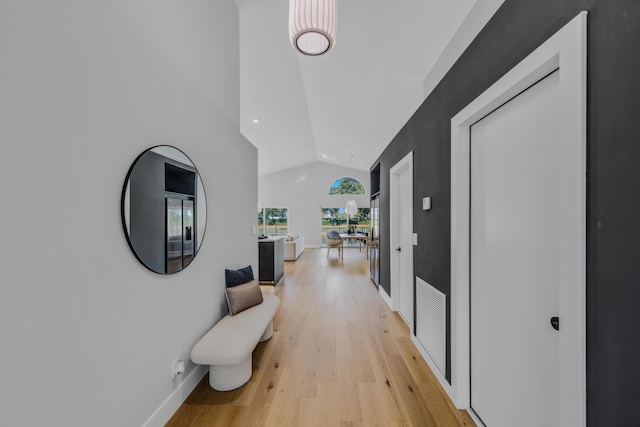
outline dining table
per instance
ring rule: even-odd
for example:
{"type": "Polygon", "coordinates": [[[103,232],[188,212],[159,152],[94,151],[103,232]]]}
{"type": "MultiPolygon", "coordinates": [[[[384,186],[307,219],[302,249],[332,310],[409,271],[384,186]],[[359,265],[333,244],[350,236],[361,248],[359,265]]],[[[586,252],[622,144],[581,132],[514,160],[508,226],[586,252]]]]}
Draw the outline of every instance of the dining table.
{"type": "MultiPolygon", "coordinates": [[[[342,243],[341,248],[341,257],[344,258],[344,244],[345,240],[358,240],[365,243],[365,255],[367,260],[369,257],[369,239],[368,235],[361,233],[340,233],[339,235],[342,243]]],[[[360,248],[361,250],[361,245],[360,248]]]]}

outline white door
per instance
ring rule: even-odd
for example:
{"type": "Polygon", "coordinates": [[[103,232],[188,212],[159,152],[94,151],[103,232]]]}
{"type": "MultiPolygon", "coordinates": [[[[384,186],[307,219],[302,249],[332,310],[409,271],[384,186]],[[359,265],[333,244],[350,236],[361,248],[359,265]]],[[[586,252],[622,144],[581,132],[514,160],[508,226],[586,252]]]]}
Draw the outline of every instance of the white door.
{"type": "Polygon", "coordinates": [[[412,278],[413,272],[413,268],[410,253],[413,249],[411,239],[412,228],[410,210],[411,196],[409,192],[412,177],[408,168],[400,172],[398,176],[398,224],[397,222],[398,236],[397,247],[395,248],[398,255],[398,273],[400,296],[400,300],[399,312],[413,331],[413,313],[414,301],[413,282],[412,278]]]}
{"type": "Polygon", "coordinates": [[[409,326],[412,333],[414,329],[414,294],[413,279],[412,214],[413,204],[412,200],[413,188],[413,153],[411,152],[390,169],[391,191],[390,199],[391,205],[391,281],[391,289],[393,306],[409,326]]]}
{"type": "Polygon", "coordinates": [[[561,179],[559,159],[559,75],[556,71],[476,123],[471,128],[471,212],[470,235],[471,261],[470,293],[471,365],[471,407],[487,427],[559,426],[559,333],[551,326],[551,318],[559,315],[559,228],[561,179]]]}

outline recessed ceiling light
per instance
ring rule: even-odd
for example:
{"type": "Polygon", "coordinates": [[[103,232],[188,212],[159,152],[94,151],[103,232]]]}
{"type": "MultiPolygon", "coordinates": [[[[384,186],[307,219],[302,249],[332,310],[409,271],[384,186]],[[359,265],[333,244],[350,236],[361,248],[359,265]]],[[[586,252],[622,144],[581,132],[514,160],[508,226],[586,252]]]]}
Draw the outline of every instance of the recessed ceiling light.
{"type": "Polygon", "coordinates": [[[258,123],[260,122],[260,118],[258,117],[254,117],[256,118],[253,118],[252,122],[254,123],[258,123]]]}

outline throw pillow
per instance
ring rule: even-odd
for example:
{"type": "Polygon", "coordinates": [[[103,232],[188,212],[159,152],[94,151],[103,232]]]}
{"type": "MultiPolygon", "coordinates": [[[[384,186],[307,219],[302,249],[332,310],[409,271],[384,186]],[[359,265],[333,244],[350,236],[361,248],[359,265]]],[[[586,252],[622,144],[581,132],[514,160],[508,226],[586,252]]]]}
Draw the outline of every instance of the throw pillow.
{"type": "Polygon", "coordinates": [[[252,279],[252,281],[239,285],[225,289],[225,292],[229,310],[229,314],[232,316],[236,314],[263,302],[263,296],[258,281],[252,279]]]}
{"type": "Polygon", "coordinates": [[[327,234],[328,238],[335,239],[339,239],[340,237],[339,232],[334,230],[327,232],[327,234]]]}
{"type": "Polygon", "coordinates": [[[231,287],[246,283],[254,279],[254,274],[250,265],[246,267],[238,270],[233,270],[225,269],[225,273],[226,287],[231,287]]]}

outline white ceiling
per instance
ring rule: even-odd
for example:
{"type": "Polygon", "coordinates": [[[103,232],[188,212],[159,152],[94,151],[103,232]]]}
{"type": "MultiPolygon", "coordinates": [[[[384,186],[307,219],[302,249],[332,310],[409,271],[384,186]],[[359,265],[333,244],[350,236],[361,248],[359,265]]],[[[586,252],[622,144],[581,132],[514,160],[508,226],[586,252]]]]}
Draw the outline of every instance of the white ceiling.
{"type": "Polygon", "coordinates": [[[425,99],[425,92],[431,90],[497,9],[504,0],[337,0],[337,42],[332,51],[320,57],[307,57],[296,52],[289,43],[288,26],[289,0],[236,0],[240,13],[240,66],[241,72],[240,131],[259,151],[259,175],[319,160],[366,171],[425,99]],[[255,117],[260,117],[260,123],[252,123],[255,117]]]}

